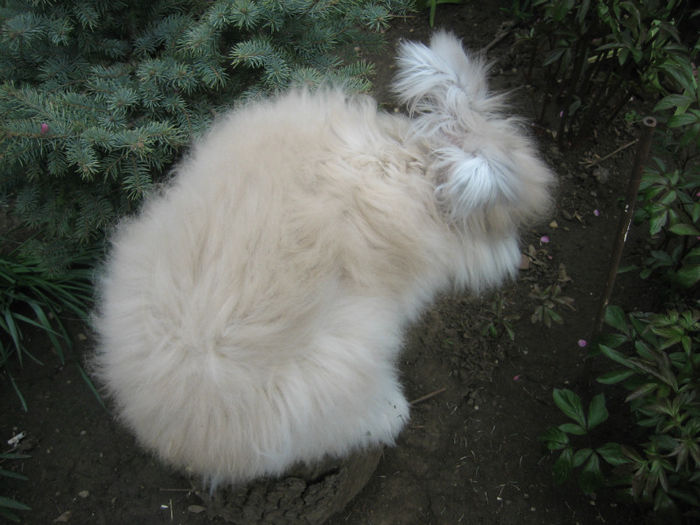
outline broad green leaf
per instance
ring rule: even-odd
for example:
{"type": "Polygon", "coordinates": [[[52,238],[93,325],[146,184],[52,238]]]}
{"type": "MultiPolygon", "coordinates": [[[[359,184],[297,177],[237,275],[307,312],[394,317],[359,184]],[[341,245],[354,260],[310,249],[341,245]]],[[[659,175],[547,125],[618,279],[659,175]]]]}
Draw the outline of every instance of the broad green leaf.
{"type": "Polygon", "coordinates": [[[674,261],[670,254],[664,251],[658,250],[652,250],[649,254],[651,259],[653,260],[655,265],[659,265],[668,266],[673,265],[674,261]]]}
{"type": "Polygon", "coordinates": [[[619,306],[614,305],[610,305],[606,308],[605,315],[605,323],[623,333],[628,334],[628,330],[625,313],[619,306]]]}
{"type": "Polygon", "coordinates": [[[582,465],[590,456],[593,452],[593,450],[589,448],[587,448],[576,451],[573,456],[573,461],[572,463],[574,467],[578,467],[582,465]]]}
{"type": "Polygon", "coordinates": [[[621,274],[626,273],[640,269],[638,265],[626,265],[618,268],[618,272],[617,270],[618,275],[621,274]]]}
{"type": "Polygon", "coordinates": [[[573,453],[571,448],[565,448],[553,466],[554,483],[560,484],[566,481],[569,477],[573,468],[573,453]]]}
{"type": "Polygon", "coordinates": [[[655,493],[654,500],[654,504],[653,508],[655,512],[671,512],[676,506],[673,501],[670,497],[662,488],[663,487],[658,487],[655,493]]]}
{"type": "Polygon", "coordinates": [[[664,419],[660,416],[656,416],[654,417],[646,418],[638,420],[636,424],[639,426],[644,427],[655,427],[664,419]]]}
{"type": "Polygon", "coordinates": [[[692,346],[692,339],[689,335],[684,335],[681,339],[681,345],[683,349],[686,354],[690,355],[692,346]]]}
{"type": "Polygon", "coordinates": [[[674,128],[692,125],[698,122],[699,118],[692,113],[682,113],[684,114],[675,115],[670,118],[667,124],[670,128],[674,128]]]}
{"type": "Polygon", "coordinates": [[[559,425],[559,429],[569,434],[580,435],[586,435],[586,430],[578,424],[572,423],[566,423],[559,425]]]}
{"type": "MultiPolygon", "coordinates": [[[[659,203],[666,207],[670,207],[677,199],[677,191],[673,190],[669,190],[659,201],[659,203]]],[[[673,210],[669,210],[669,217],[673,220],[677,216],[671,216],[670,214],[674,213],[673,210]]]]}
{"type": "Polygon", "coordinates": [[[665,72],[672,76],[684,90],[686,92],[692,93],[695,91],[696,83],[689,61],[686,63],[685,59],[682,63],[672,59],[667,61],[662,66],[665,72]]]}
{"type": "Polygon", "coordinates": [[[590,6],[590,0],[583,0],[579,5],[578,11],[576,17],[577,23],[581,26],[583,26],[585,22],[587,13],[588,13],[590,6]]]}
{"type": "Polygon", "coordinates": [[[555,62],[560,59],[563,54],[566,50],[565,48],[558,48],[549,53],[549,54],[545,60],[544,59],[543,65],[546,66],[555,62]]]}
{"type": "Polygon", "coordinates": [[[605,356],[618,363],[629,368],[634,368],[634,364],[620,352],[604,345],[598,345],[600,350],[605,356]]]}
{"type": "Polygon", "coordinates": [[[691,265],[685,266],[676,272],[673,277],[676,282],[682,286],[686,288],[690,288],[700,281],[700,265],[694,264],[696,265],[691,265]]]}
{"type": "Polygon", "coordinates": [[[692,225],[688,224],[679,223],[674,225],[669,228],[669,231],[678,235],[687,235],[696,236],[700,235],[700,231],[692,225]]]}
{"type": "MultiPolygon", "coordinates": [[[[646,360],[653,361],[656,359],[657,355],[655,352],[648,344],[641,340],[636,340],[634,346],[636,351],[639,356],[646,360]]],[[[656,346],[657,340],[654,341],[654,346],[656,346]]]]}
{"type": "Polygon", "coordinates": [[[583,468],[579,480],[580,486],[584,493],[589,494],[596,491],[603,484],[603,475],[600,468],[600,463],[598,455],[596,453],[592,453],[586,464],[583,468]]]}
{"type": "Polygon", "coordinates": [[[677,439],[672,436],[668,434],[661,434],[654,436],[653,440],[658,447],[660,451],[670,452],[674,451],[678,447],[679,443],[677,439]]]}
{"type": "Polygon", "coordinates": [[[572,0],[563,0],[558,2],[554,3],[552,10],[552,17],[558,21],[562,21],[573,7],[575,2],[572,0]]]}
{"type": "Polygon", "coordinates": [[[683,110],[687,108],[694,100],[694,98],[688,95],[682,94],[673,94],[665,97],[654,107],[653,112],[659,112],[664,110],[682,108],[683,110]]]}
{"type": "MultiPolygon", "coordinates": [[[[552,320],[558,324],[563,324],[563,317],[553,310],[549,308],[546,308],[546,312],[548,317],[544,318],[546,322],[548,318],[552,320]]],[[[551,323],[546,323],[548,327],[549,327],[551,323]]]]}
{"type": "Polygon", "coordinates": [[[626,369],[628,370],[620,370],[607,373],[597,378],[597,382],[604,384],[615,384],[623,381],[636,373],[632,370],[626,369]]]}
{"type": "Polygon", "coordinates": [[[556,427],[549,427],[545,432],[540,439],[545,442],[546,445],[549,450],[561,450],[568,446],[569,442],[569,438],[565,432],[560,429],[556,427]]]}
{"type": "Polygon", "coordinates": [[[608,419],[608,413],[605,401],[604,394],[601,393],[593,397],[589,405],[588,418],[588,425],[587,429],[590,430],[596,427],[600,424],[608,419]]]}
{"type": "Polygon", "coordinates": [[[630,461],[624,454],[621,446],[617,443],[609,442],[596,449],[596,452],[610,465],[616,466],[628,463],[630,461]]]}
{"type": "Polygon", "coordinates": [[[553,394],[553,398],[555,403],[566,415],[572,419],[582,427],[586,429],[586,421],[584,411],[580,397],[575,393],[568,389],[554,389],[553,394]]]}
{"type": "Polygon", "coordinates": [[[661,210],[653,213],[649,221],[650,225],[649,230],[650,235],[655,235],[661,231],[668,221],[668,210],[661,210]]]}
{"type": "Polygon", "coordinates": [[[599,342],[613,348],[616,348],[628,341],[629,341],[629,337],[623,333],[614,333],[604,334],[599,338],[599,342]]]}
{"type": "MultiPolygon", "coordinates": [[[[690,212],[691,218],[694,223],[700,221],[700,202],[697,202],[692,205],[690,212]]],[[[696,250],[700,251],[700,248],[696,248],[692,251],[696,250]]]]}
{"type": "Polygon", "coordinates": [[[637,316],[630,316],[630,322],[634,329],[636,333],[640,335],[647,343],[653,346],[657,345],[657,338],[651,331],[646,329],[646,325],[643,319],[642,319],[637,316]]]}

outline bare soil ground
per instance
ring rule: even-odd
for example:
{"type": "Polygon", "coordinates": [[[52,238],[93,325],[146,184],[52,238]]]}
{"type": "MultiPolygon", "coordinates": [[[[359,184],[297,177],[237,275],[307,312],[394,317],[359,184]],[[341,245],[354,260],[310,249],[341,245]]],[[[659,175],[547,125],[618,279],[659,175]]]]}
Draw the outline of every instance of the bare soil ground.
{"type": "MultiPolygon", "coordinates": [[[[598,165],[608,177],[595,176],[579,162],[593,154],[606,155],[636,136],[636,130],[620,124],[614,129],[598,130],[597,139],[562,153],[546,132],[540,135],[541,150],[560,178],[557,206],[548,220],[523,236],[523,252],[529,255],[529,269],[523,270],[518,281],[499,293],[481,297],[445,296],[409,331],[401,363],[402,377],[409,400],[416,400],[410,423],[394,448],[386,449],[372,480],[345,510],[330,520],[330,525],[579,524],[609,523],[619,525],[641,521],[636,509],[616,503],[607,492],[585,497],[573,483],[555,487],[551,473],[553,459],[537,439],[547,427],[564,422],[551,400],[552,388],[584,386],[584,350],[576,342],[590,337],[604,283],[619,213],[619,204],[631,167],[632,148],[598,165]],[[547,328],[529,319],[538,302],[528,295],[536,284],[543,288],[557,282],[574,302],[575,310],[559,309],[565,323],[547,328]],[[516,338],[512,342],[503,329],[503,321],[510,322],[516,338]],[[500,296],[504,309],[499,316],[494,310],[500,296]],[[497,334],[483,333],[492,322],[497,334]]],[[[31,458],[2,467],[21,470],[30,480],[25,482],[0,477],[0,493],[28,504],[33,510],[22,513],[24,523],[123,524],[201,524],[209,522],[188,479],[164,467],[137,447],[132,439],[97,402],[84,383],[76,365],[90,346],[89,338],[79,337],[80,349],[65,367],[51,360],[43,367],[31,364],[13,372],[30,408],[23,413],[7,379],[0,376],[0,436],[5,441],[21,430],[27,433],[22,446],[31,458]]],[[[459,35],[470,49],[484,48],[495,39],[506,17],[497,3],[467,1],[464,5],[439,5],[435,27],[445,27],[459,35]]],[[[489,58],[494,61],[493,87],[511,90],[515,111],[532,119],[542,96],[536,89],[523,85],[518,52],[511,34],[490,49],[489,58]]],[[[393,45],[401,38],[427,40],[431,34],[426,12],[396,24],[389,33],[390,48],[377,57],[377,96],[393,111],[387,87],[392,71],[393,45]]],[[[621,281],[612,302],[632,307],[649,300],[648,292],[621,281]]],[[[31,343],[41,355],[49,354],[49,341],[37,334],[31,343]]]]}

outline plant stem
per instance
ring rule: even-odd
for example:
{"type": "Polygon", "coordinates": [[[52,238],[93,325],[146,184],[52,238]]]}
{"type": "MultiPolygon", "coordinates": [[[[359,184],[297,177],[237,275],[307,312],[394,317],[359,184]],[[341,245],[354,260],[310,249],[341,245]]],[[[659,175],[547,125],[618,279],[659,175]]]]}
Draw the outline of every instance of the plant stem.
{"type": "Polygon", "coordinates": [[[647,116],[642,121],[644,126],[640,133],[639,144],[628,187],[624,211],[620,219],[617,238],[614,246],[605,289],[603,294],[594,328],[594,339],[599,335],[615,282],[624,247],[630,228],[634,211],[634,207],[638,192],[644,165],[648,159],[652,134],[657,122],[653,117],[647,116]]]}

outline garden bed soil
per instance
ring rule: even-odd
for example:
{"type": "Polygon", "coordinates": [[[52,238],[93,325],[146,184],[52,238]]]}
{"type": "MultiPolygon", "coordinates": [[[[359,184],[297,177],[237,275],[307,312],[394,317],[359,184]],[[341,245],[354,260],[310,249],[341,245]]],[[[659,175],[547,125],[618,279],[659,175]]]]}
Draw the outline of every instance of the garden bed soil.
{"type": "MultiPolygon", "coordinates": [[[[590,339],[605,280],[619,215],[619,203],[631,170],[634,148],[629,148],[592,169],[582,166],[582,161],[607,154],[633,139],[639,131],[620,122],[615,128],[600,130],[592,141],[561,152],[547,131],[535,127],[543,154],[560,178],[555,208],[545,222],[526,232],[522,244],[528,268],[499,294],[476,296],[443,296],[407,334],[400,367],[407,397],[414,402],[411,420],[393,448],[385,448],[377,470],[359,495],[327,523],[331,525],[582,524],[607,523],[621,525],[640,522],[636,508],[616,503],[609,492],[586,496],[572,483],[555,486],[551,472],[554,459],[538,440],[547,427],[564,422],[564,417],[552,404],[552,388],[570,387],[585,392],[584,359],[589,349],[580,347],[578,341],[590,339]],[[530,319],[538,302],[529,295],[534,285],[544,288],[559,283],[563,295],[573,298],[575,310],[559,309],[564,321],[549,328],[530,319]],[[515,338],[511,341],[502,326],[510,322],[515,338]],[[502,297],[503,311],[496,315],[496,298],[502,297]],[[497,335],[490,335],[488,326],[492,323],[497,335]]],[[[50,341],[41,334],[33,334],[29,344],[46,362],[42,367],[28,361],[22,370],[11,369],[30,409],[23,412],[7,378],[2,376],[0,436],[5,441],[22,430],[27,433],[19,448],[32,458],[4,463],[1,467],[20,471],[29,478],[28,482],[0,477],[0,493],[29,505],[33,510],[20,513],[26,524],[203,524],[209,521],[197,488],[187,477],[170,470],[136,446],[135,441],[96,400],[84,382],[77,366],[91,347],[90,336],[76,326],[77,350],[64,366],[50,356],[50,341]]],[[[508,19],[495,2],[468,2],[462,5],[438,5],[436,27],[448,28],[464,39],[466,47],[477,50],[495,42],[508,19]]],[[[539,105],[541,92],[522,84],[519,54],[509,33],[490,48],[494,88],[510,90],[515,112],[532,119],[539,105]]],[[[427,12],[394,24],[388,34],[391,50],[367,57],[377,63],[376,94],[388,111],[395,111],[387,87],[393,71],[393,47],[399,39],[429,40],[427,12]]],[[[631,308],[649,300],[648,292],[622,280],[617,284],[613,301],[631,308]]],[[[637,249],[632,241],[625,254],[637,249]]]]}

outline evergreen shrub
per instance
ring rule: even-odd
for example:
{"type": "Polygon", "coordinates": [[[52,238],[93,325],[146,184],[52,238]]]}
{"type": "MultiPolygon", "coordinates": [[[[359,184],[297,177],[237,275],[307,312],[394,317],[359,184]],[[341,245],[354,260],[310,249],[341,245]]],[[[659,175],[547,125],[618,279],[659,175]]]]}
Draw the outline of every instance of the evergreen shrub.
{"type": "Polygon", "coordinates": [[[185,145],[236,99],[274,92],[293,84],[317,85],[329,79],[357,90],[368,89],[372,65],[357,58],[352,47],[376,45],[392,17],[407,12],[411,0],[165,0],[150,2],[127,0],[0,0],[0,203],[9,207],[23,222],[41,233],[42,243],[30,243],[50,268],[67,263],[75,246],[99,240],[117,218],[132,211],[164,176],[185,145]]]}

